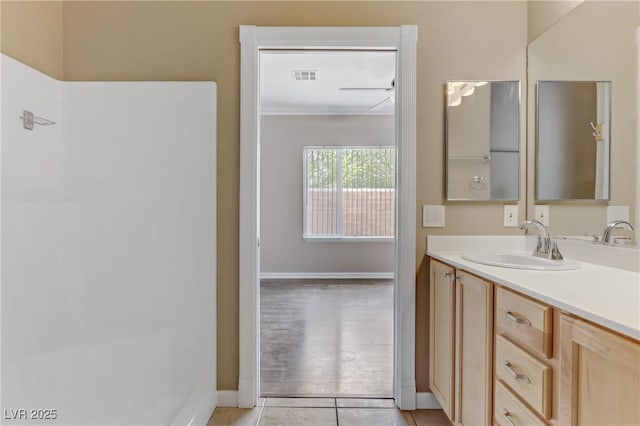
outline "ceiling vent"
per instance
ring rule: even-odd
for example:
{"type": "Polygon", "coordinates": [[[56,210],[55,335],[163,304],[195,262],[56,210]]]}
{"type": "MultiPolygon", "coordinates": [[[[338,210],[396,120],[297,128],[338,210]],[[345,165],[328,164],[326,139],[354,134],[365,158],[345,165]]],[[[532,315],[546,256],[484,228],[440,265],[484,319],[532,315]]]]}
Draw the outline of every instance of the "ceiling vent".
{"type": "Polygon", "coordinates": [[[293,70],[292,73],[293,79],[297,81],[303,81],[316,80],[316,71],[314,70],[293,70]]]}

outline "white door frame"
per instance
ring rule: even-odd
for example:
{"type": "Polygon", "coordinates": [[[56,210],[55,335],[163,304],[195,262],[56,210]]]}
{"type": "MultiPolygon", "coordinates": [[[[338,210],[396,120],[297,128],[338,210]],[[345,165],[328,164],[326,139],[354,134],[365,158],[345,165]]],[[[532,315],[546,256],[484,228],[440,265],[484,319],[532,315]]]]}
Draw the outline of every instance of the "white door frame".
{"type": "Polygon", "coordinates": [[[397,54],[396,101],[396,233],[394,259],[394,397],[397,406],[404,410],[414,410],[416,405],[415,364],[415,285],[416,263],[415,246],[416,206],[416,60],[417,26],[407,25],[396,27],[261,27],[244,25],[240,27],[241,59],[240,199],[239,236],[239,362],[238,407],[256,407],[259,395],[259,310],[260,253],[259,242],[260,201],[259,172],[259,50],[264,49],[358,49],[395,50],[397,54]]]}

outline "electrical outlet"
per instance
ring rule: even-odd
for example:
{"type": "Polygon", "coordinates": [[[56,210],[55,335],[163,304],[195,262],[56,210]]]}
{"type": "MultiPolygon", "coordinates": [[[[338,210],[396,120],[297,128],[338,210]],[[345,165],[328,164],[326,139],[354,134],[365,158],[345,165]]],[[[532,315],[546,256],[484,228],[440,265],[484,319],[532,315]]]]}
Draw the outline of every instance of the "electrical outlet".
{"type": "Polygon", "coordinates": [[[504,205],[504,227],[518,227],[518,205],[504,205]]]}
{"type": "Polygon", "coordinates": [[[423,205],[423,211],[422,209],[423,217],[423,227],[445,227],[445,206],[441,205],[423,205]]]}
{"type": "Polygon", "coordinates": [[[535,219],[539,221],[546,226],[549,226],[549,206],[547,205],[536,205],[535,208],[535,219]]]}

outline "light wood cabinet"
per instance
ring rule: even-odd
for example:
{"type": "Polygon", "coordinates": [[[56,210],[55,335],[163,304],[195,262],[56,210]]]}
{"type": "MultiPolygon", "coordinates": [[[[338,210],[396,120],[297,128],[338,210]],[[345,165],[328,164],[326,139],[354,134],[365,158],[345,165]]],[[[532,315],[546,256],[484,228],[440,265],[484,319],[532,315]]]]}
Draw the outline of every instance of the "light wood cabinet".
{"type": "Polygon", "coordinates": [[[567,315],[562,315],[561,324],[562,341],[560,365],[561,369],[560,386],[560,425],[640,425],[640,343],[567,315]]]}
{"type": "Polygon", "coordinates": [[[500,334],[507,336],[513,340],[517,340],[535,352],[542,354],[548,358],[552,358],[552,308],[547,305],[540,303],[503,288],[498,288],[496,292],[497,303],[496,316],[496,326],[500,334]]]}
{"type": "Polygon", "coordinates": [[[496,335],[495,364],[496,378],[508,385],[514,392],[519,395],[535,410],[547,419],[551,419],[552,409],[551,404],[552,368],[534,357],[501,335],[496,335]]]}
{"type": "Polygon", "coordinates": [[[454,353],[455,287],[455,273],[454,268],[431,259],[430,268],[430,355],[429,369],[430,387],[432,392],[449,418],[453,420],[454,408],[454,381],[453,370],[455,351],[454,353]]]}
{"type": "Polygon", "coordinates": [[[543,426],[546,424],[541,420],[523,403],[498,380],[495,385],[495,423],[501,426],[543,426]]]}
{"type": "Polygon", "coordinates": [[[544,425],[548,421],[552,424],[557,424],[557,419],[554,415],[553,405],[555,400],[553,388],[558,359],[553,350],[553,340],[558,338],[558,333],[554,333],[554,309],[550,306],[519,294],[508,289],[497,286],[495,317],[496,328],[495,345],[495,422],[506,426],[536,424],[544,425]]]}
{"type": "Polygon", "coordinates": [[[558,308],[432,259],[430,273],[430,356],[429,369],[431,390],[447,415],[457,425],[549,425],[553,426],[578,425],[640,425],[640,341],[631,339],[563,312],[558,308]]]}
{"type": "Polygon", "coordinates": [[[450,419],[460,425],[490,425],[492,416],[493,310],[493,283],[484,280],[436,261],[431,260],[430,317],[430,386],[433,393],[450,419]]]}
{"type": "Polygon", "coordinates": [[[489,282],[462,271],[456,271],[456,289],[455,293],[456,303],[455,378],[455,423],[461,425],[491,425],[492,414],[493,348],[493,284],[489,282]]]}

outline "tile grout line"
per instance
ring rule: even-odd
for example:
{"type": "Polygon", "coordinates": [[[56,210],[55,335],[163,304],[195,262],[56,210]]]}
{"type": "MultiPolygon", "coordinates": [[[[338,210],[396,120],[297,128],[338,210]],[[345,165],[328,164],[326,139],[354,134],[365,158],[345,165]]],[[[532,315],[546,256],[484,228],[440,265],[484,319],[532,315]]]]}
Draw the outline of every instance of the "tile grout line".
{"type": "Polygon", "coordinates": [[[413,422],[414,426],[417,425],[417,422],[414,416],[413,411],[416,411],[414,410],[410,411],[409,410],[409,414],[413,422]]]}
{"type": "Polygon", "coordinates": [[[260,411],[256,425],[257,426],[259,426],[261,421],[264,409],[264,408],[266,405],[266,398],[264,398],[263,401],[262,405],[260,407],[260,411]]]}

